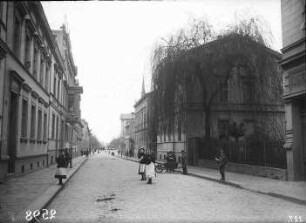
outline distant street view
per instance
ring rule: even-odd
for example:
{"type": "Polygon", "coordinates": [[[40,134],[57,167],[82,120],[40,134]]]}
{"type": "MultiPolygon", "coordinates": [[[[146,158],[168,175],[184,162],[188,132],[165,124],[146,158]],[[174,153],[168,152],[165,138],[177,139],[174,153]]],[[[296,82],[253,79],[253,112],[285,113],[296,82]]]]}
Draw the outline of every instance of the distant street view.
{"type": "Polygon", "coordinates": [[[155,1],[68,1],[64,2],[44,1],[0,1],[0,222],[198,222],[277,222],[306,223],[306,108],[305,25],[305,0],[283,0],[255,1],[251,0],[155,1]]]}
{"type": "Polygon", "coordinates": [[[292,214],[297,215],[301,213],[303,206],[284,201],[264,195],[260,195],[236,188],[224,185],[218,183],[176,173],[170,174],[164,173],[157,176],[152,185],[147,185],[135,174],[138,167],[137,163],[128,161],[113,157],[107,153],[100,153],[92,156],[76,174],[56,199],[48,205],[47,209],[57,209],[57,214],[54,222],[204,222],[286,222],[288,216],[292,214]]]}

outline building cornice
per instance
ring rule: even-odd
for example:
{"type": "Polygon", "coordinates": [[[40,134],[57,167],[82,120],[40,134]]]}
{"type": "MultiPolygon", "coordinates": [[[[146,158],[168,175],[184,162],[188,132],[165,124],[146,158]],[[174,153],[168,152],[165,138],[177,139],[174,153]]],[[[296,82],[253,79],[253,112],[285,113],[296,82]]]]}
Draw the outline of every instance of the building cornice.
{"type": "Polygon", "coordinates": [[[281,49],[281,52],[284,54],[293,49],[304,44],[302,43],[305,43],[306,39],[306,37],[304,37],[300,39],[281,49]]]}

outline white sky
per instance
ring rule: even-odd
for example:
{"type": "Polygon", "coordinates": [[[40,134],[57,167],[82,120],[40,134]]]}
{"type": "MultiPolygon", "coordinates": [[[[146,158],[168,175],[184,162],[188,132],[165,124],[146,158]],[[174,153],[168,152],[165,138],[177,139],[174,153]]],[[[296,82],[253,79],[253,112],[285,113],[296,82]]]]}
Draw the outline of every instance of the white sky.
{"type": "Polygon", "coordinates": [[[123,1],[106,2],[98,1],[45,2],[42,3],[51,29],[59,29],[65,21],[65,14],[68,24],[75,64],[78,68],[78,78],[84,89],[81,101],[82,118],[86,119],[94,133],[102,142],[109,142],[112,138],[120,136],[120,114],[133,112],[135,102],[140,98],[143,75],[145,80],[146,92],[150,89],[150,56],[156,42],[164,37],[187,25],[191,18],[206,18],[216,29],[221,28],[233,20],[235,13],[245,12],[262,17],[271,28],[274,39],[274,50],[278,51],[282,48],[281,27],[281,15],[280,0],[204,0],[194,1],[135,1],[131,2],[123,1]]]}

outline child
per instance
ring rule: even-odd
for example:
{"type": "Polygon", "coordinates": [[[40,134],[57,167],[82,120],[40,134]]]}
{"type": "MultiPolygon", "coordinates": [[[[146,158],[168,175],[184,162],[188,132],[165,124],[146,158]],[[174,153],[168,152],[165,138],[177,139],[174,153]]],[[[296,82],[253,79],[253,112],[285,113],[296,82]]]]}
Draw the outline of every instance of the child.
{"type": "Polygon", "coordinates": [[[145,159],[146,166],[145,170],[146,176],[148,179],[147,185],[148,184],[152,184],[152,180],[156,173],[155,172],[155,159],[153,155],[154,154],[147,154],[144,159],[145,159]]]}

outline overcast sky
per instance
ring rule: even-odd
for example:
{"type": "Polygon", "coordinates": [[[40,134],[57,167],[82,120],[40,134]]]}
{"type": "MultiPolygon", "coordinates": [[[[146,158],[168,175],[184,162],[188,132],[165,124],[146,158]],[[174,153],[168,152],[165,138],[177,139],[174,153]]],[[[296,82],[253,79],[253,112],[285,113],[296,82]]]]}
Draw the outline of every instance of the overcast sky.
{"type": "Polygon", "coordinates": [[[258,15],[265,20],[271,29],[274,39],[272,48],[278,52],[282,47],[281,28],[281,15],[280,0],[203,0],[195,1],[190,0],[186,1],[118,1],[112,2],[94,1],[42,2],[51,29],[58,29],[67,20],[75,63],[78,68],[78,78],[84,89],[81,101],[82,118],[86,119],[94,133],[102,142],[109,142],[112,138],[120,136],[120,114],[133,112],[135,103],[140,97],[143,76],[145,81],[146,92],[150,91],[150,57],[155,44],[161,37],[165,37],[188,24],[191,18],[205,18],[217,29],[221,29],[234,20],[234,15],[247,14],[258,15]]]}

